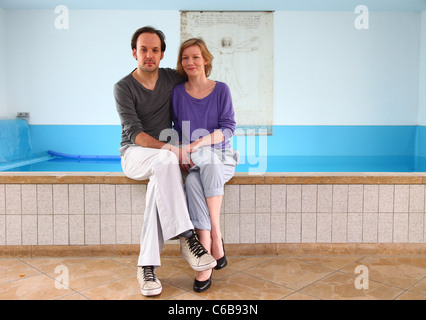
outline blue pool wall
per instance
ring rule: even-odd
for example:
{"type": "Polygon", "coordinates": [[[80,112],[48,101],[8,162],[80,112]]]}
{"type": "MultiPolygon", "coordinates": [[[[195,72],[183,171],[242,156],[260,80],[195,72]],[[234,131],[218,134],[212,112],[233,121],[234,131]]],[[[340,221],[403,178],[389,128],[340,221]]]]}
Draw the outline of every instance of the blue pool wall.
{"type": "MultiPolygon", "coordinates": [[[[232,138],[232,145],[244,155],[294,156],[426,156],[426,127],[422,126],[273,126],[271,136],[236,136],[232,138]]],[[[121,136],[121,126],[110,125],[29,125],[33,151],[38,152],[49,150],[70,154],[91,155],[119,155],[121,136]]]]}

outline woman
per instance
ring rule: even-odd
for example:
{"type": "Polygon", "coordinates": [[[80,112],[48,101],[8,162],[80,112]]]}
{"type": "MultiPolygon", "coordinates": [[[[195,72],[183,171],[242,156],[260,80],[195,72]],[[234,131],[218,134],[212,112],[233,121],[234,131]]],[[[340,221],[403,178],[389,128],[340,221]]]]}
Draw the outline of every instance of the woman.
{"type": "MultiPolygon", "coordinates": [[[[231,179],[234,174],[239,156],[238,152],[230,148],[229,138],[233,135],[235,128],[235,119],[231,96],[229,88],[225,83],[213,81],[208,78],[212,69],[212,56],[203,40],[194,38],[186,41],[181,45],[178,58],[177,71],[182,75],[187,77],[188,81],[175,87],[171,96],[171,102],[174,127],[178,134],[184,159],[190,158],[190,163],[182,163],[181,168],[187,175],[185,183],[186,194],[190,216],[200,240],[203,245],[217,261],[216,270],[225,267],[227,263],[220,226],[220,212],[224,190],[224,184],[231,179]]],[[[212,269],[198,273],[194,281],[194,291],[203,292],[211,286],[212,269]]]]}

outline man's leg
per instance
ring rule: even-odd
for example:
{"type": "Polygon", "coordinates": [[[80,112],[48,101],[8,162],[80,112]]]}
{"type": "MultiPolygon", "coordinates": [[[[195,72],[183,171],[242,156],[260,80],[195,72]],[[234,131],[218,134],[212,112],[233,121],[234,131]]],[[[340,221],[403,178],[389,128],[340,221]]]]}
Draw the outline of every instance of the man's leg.
{"type": "Polygon", "coordinates": [[[215,259],[206,253],[205,249],[201,246],[197,238],[192,234],[193,226],[189,217],[179,165],[176,156],[169,151],[132,146],[125,151],[122,158],[123,171],[129,177],[136,180],[150,179],[147,194],[147,200],[145,216],[148,226],[143,228],[141,239],[149,243],[154,243],[155,250],[145,249],[145,243],[141,242],[141,256],[139,260],[140,265],[146,265],[144,260],[153,261],[157,266],[162,245],[165,241],[181,235],[180,239],[182,254],[195,270],[211,268],[216,264],[215,259]]]}

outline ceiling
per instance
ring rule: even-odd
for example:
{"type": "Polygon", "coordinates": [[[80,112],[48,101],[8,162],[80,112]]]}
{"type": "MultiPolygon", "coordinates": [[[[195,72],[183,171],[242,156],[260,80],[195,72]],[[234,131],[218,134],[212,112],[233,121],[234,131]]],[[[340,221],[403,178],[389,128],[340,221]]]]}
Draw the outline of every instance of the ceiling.
{"type": "Polygon", "coordinates": [[[116,10],[214,10],[222,11],[233,10],[274,10],[279,11],[283,10],[296,11],[353,11],[359,5],[366,5],[370,11],[421,11],[426,10],[426,0],[231,0],[212,0],[208,1],[192,0],[82,0],[0,0],[0,8],[9,9],[51,9],[60,4],[66,6],[70,9],[93,9],[116,10]]]}

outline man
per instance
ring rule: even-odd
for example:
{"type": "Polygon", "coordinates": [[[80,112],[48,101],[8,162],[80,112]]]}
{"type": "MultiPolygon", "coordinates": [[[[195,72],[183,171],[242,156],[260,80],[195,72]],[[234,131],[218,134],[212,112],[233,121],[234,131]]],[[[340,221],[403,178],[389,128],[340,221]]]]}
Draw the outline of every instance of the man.
{"type": "Polygon", "coordinates": [[[216,265],[216,261],[199,242],[190,219],[186,203],[186,199],[183,188],[180,164],[190,162],[188,155],[180,152],[177,146],[161,141],[171,127],[170,94],[175,85],[184,81],[174,70],[166,68],[159,68],[160,62],[163,58],[166,47],[164,33],[151,27],[144,27],[137,30],[133,36],[131,43],[133,55],[137,62],[137,68],[113,86],[117,109],[121,120],[122,130],[122,139],[120,151],[122,160],[122,167],[125,175],[132,179],[141,180],[149,179],[146,196],[146,207],[142,232],[137,277],[141,286],[141,294],[148,296],[161,294],[161,283],[155,275],[155,268],[161,266],[160,255],[164,241],[178,237],[181,245],[181,253],[195,271],[209,270],[216,265]]]}

